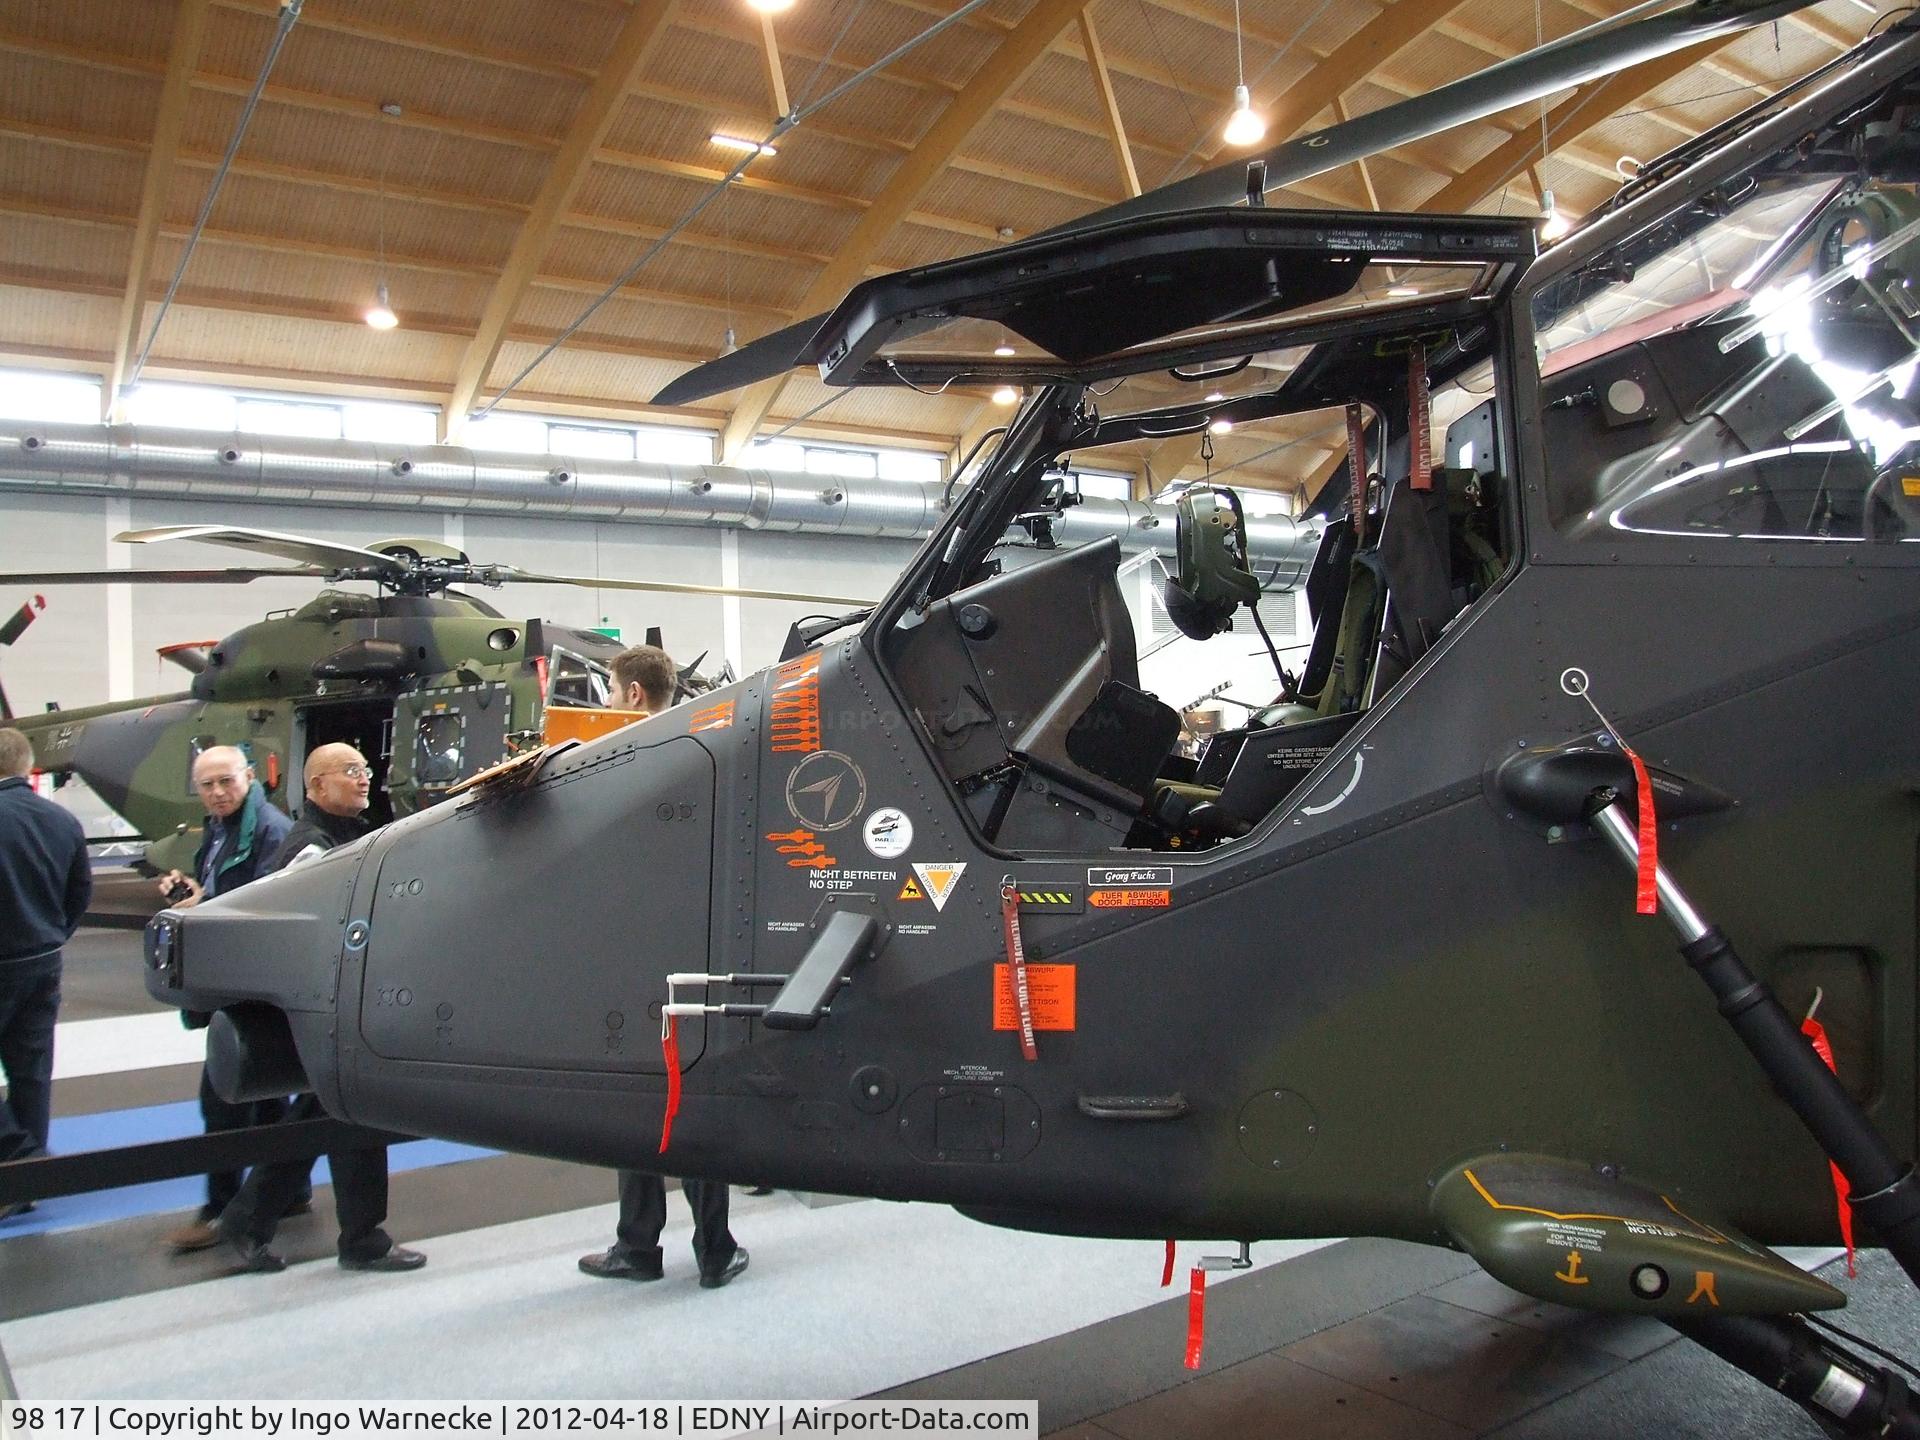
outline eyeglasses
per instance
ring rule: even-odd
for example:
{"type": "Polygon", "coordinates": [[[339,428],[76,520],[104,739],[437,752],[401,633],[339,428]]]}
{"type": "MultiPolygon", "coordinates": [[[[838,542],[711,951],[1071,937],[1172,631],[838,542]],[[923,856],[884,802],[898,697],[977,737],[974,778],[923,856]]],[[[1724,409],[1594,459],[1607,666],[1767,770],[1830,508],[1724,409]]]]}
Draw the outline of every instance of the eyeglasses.
{"type": "Polygon", "coordinates": [[[317,772],[310,774],[309,778],[323,778],[330,775],[341,775],[351,780],[370,779],[372,773],[369,767],[357,764],[351,764],[332,771],[317,772]]]}

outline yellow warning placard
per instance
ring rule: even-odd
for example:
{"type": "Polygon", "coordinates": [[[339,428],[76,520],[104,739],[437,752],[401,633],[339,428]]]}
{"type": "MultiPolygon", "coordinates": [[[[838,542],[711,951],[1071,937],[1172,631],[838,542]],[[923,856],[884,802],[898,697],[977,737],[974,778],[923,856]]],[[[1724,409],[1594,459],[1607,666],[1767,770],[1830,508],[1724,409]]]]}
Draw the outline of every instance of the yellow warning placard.
{"type": "MultiPolygon", "coordinates": [[[[1076,966],[1068,964],[1028,964],[1027,969],[1030,1002],[1035,1030],[1071,1031],[1076,1029],[1076,966]]],[[[998,1031],[1018,1031],[1019,1021],[1013,995],[1010,965],[1003,962],[994,966],[994,1029],[998,1031]]]]}

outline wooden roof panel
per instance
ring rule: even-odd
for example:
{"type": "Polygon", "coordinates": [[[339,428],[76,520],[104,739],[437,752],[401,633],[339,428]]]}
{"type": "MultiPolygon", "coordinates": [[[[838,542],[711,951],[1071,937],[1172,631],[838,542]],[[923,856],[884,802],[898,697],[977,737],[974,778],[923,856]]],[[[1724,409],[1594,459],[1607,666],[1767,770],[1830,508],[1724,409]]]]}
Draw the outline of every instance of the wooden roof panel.
{"type": "Polygon", "coordinates": [[[87,85],[82,67],[61,59],[0,47],[0,96],[4,96],[4,116],[82,132],[122,137],[145,144],[150,140],[160,81],[157,77],[119,76],[113,84],[87,85]]]}
{"type": "Polygon", "coordinates": [[[32,4],[9,6],[4,13],[6,30],[66,44],[164,61],[173,32],[177,8],[173,0],[124,0],[112,5],[70,4],[32,4]]]}
{"type": "Polygon", "coordinates": [[[79,296],[34,287],[0,284],[0,308],[6,315],[5,331],[0,333],[0,350],[16,351],[25,346],[59,352],[94,349],[109,344],[118,319],[118,296],[79,296]]]}
{"type": "Polygon", "coordinates": [[[62,283],[103,285],[118,293],[122,288],[130,256],[131,228],[75,224],[62,219],[8,214],[3,221],[9,242],[4,257],[0,257],[0,272],[14,280],[31,273],[62,283]]]}
{"type": "Polygon", "coordinates": [[[131,224],[138,203],[145,158],[133,153],[82,153],[27,138],[0,133],[0,196],[121,215],[131,224]]]}
{"type": "MultiPolygon", "coordinates": [[[[279,235],[300,243],[343,247],[372,257],[382,250],[419,260],[467,264],[498,264],[510,246],[517,224],[511,216],[475,213],[450,226],[445,212],[364,194],[337,194],[316,205],[311,189],[268,178],[228,175],[209,224],[222,230],[269,237],[279,235]]],[[[175,171],[166,218],[176,225],[192,225],[213,176],[211,172],[183,168],[175,171]]]]}
{"type": "MultiPolygon", "coordinates": [[[[297,23],[278,59],[269,93],[283,89],[361,101],[371,113],[390,100],[409,110],[471,121],[551,139],[562,134],[583,92],[581,87],[498,67],[480,67],[440,53],[297,23]]],[[[273,16],[217,7],[203,45],[200,70],[252,82],[264,60],[275,28],[273,16]]]]}
{"type": "MultiPolygon", "coordinates": [[[[313,385],[375,383],[407,394],[441,395],[632,0],[308,0],[162,336],[155,368],[313,385]],[[380,278],[382,251],[403,331],[377,337],[356,318],[380,278]],[[386,99],[405,107],[397,120],[378,115],[386,99]]],[[[930,132],[1036,0],[994,0],[812,119],[709,208],[585,326],[581,342],[539,368],[519,399],[637,414],[657,383],[718,347],[730,322],[743,343],[782,324],[930,132]]],[[[18,6],[0,18],[0,278],[33,302],[0,310],[0,348],[108,359],[178,0],[62,0],[18,6]]],[[[566,213],[510,319],[501,379],[702,198],[735,158],[707,141],[716,128],[763,134],[774,118],[760,20],[736,0],[684,0],[626,96],[566,213]]],[[[926,264],[990,246],[1001,224],[1024,236],[1120,196],[1119,168],[1076,25],[1071,25],[905,203],[873,251],[882,265],[926,264]]],[[[1099,0],[1092,8],[1138,171],[1148,187],[1215,161],[1235,68],[1232,8],[1225,0],[1099,0]]],[[[1649,158],[1746,103],[1749,83],[1797,74],[1836,53],[1822,35],[1860,35],[1873,17],[1836,4],[1749,34],[1606,119],[1555,135],[1540,174],[1567,210],[1586,210],[1612,193],[1615,156],[1649,158]]],[[[215,0],[155,253],[155,291],[163,285],[267,47],[278,0],[215,0]]],[[[804,1],[772,23],[789,96],[802,105],[950,12],[954,0],[804,1]]],[[[1346,85],[1349,106],[1360,113],[1470,72],[1534,38],[1531,4],[1492,0],[1427,27],[1376,76],[1346,85]]],[[[1258,101],[1271,103],[1382,13],[1382,0],[1328,0],[1307,7],[1244,6],[1246,75],[1258,101]]],[[[1367,173],[1383,205],[1415,206],[1480,157],[1498,152],[1523,177],[1506,188],[1508,214],[1535,206],[1524,142],[1538,107],[1534,106],[1372,159],[1367,173]]],[[[977,413],[981,397],[883,392],[839,397],[812,428],[952,435],[977,413]]],[[[1300,186],[1295,203],[1367,203],[1358,167],[1348,166],[1300,186]]],[[[1545,33],[1565,35],[1627,0],[1542,0],[1545,33]]],[[[832,393],[801,376],[772,409],[774,426],[832,393]]],[[[704,423],[728,416],[736,396],[693,407],[704,423]]],[[[1231,436],[1223,457],[1260,437],[1231,436]]]]}

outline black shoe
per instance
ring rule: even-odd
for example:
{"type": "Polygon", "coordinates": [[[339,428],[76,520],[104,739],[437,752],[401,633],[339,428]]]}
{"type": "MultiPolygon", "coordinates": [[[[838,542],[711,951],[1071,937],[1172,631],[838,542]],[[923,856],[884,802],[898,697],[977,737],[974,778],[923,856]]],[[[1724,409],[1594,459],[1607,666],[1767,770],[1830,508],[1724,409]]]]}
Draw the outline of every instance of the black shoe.
{"type": "Polygon", "coordinates": [[[32,1212],[36,1209],[35,1203],[30,1201],[20,1201],[11,1203],[0,1207],[0,1223],[7,1222],[32,1212]]]}
{"type": "Polygon", "coordinates": [[[699,1281],[701,1288],[714,1289],[728,1284],[747,1268],[749,1261],[748,1251],[742,1246],[737,1246],[735,1252],[723,1269],[714,1274],[702,1274],[699,1281]]]}
{"type": "Polygon", "coordinates": [[[243,1271],[255,1273],[278,1273],[286,1268],[286,1259],[262,1242],[244,1235],[222,1235],[227,1247],[237,1258],[243,1271]]]}
{"type": "Polygon", "coordinates": [[[425,1265],[427,1258],[423,1253],[394,1245],[381,1255],[370,1257],[339,1256],[339,1265],[344,1269],[355,1271],[390,1273],[412,1271],[425,1265]]]}
{"type": "Polygon", "coordinates": [[[614,1278],[643,1282],[660,1280],[663,1276],[662,1262],[656,1259],[649,1262],[634,1257],[617,1249],[580,1257],[577,1267],[586,1274],[600,1278],[614,1278]]]}

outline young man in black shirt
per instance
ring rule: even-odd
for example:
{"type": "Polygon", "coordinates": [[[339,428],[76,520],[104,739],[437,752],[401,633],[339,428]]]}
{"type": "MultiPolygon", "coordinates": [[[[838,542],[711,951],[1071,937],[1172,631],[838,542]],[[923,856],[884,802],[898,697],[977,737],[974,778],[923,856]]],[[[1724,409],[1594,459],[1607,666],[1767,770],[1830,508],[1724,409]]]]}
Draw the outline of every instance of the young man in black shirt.
{"type": "MultiPolygon", "coordinates": [[[[594,1277],[649,1281],[663,1277],[663,1256],[658,1241],[666,1219],[665,1183],[657,1173],[622,1169],[618,1174],[619,1212],[615,1244],[607,1250],[579,1258],[579,1269],[594,1277]]],[[[725,1182],[686,1178],[681,1185],[695,1221],[693,1244],[702,1288],[716,1288],[732,1281],[748,1266],[748,1251],[736,1243],[728,1227],[729,1191],[725,1182]]],[[[672,707],[677,677],[672,660],[659,647],[639,646],[628,649],[612,660],[613,707],[655,714],[672,707]]]]}

